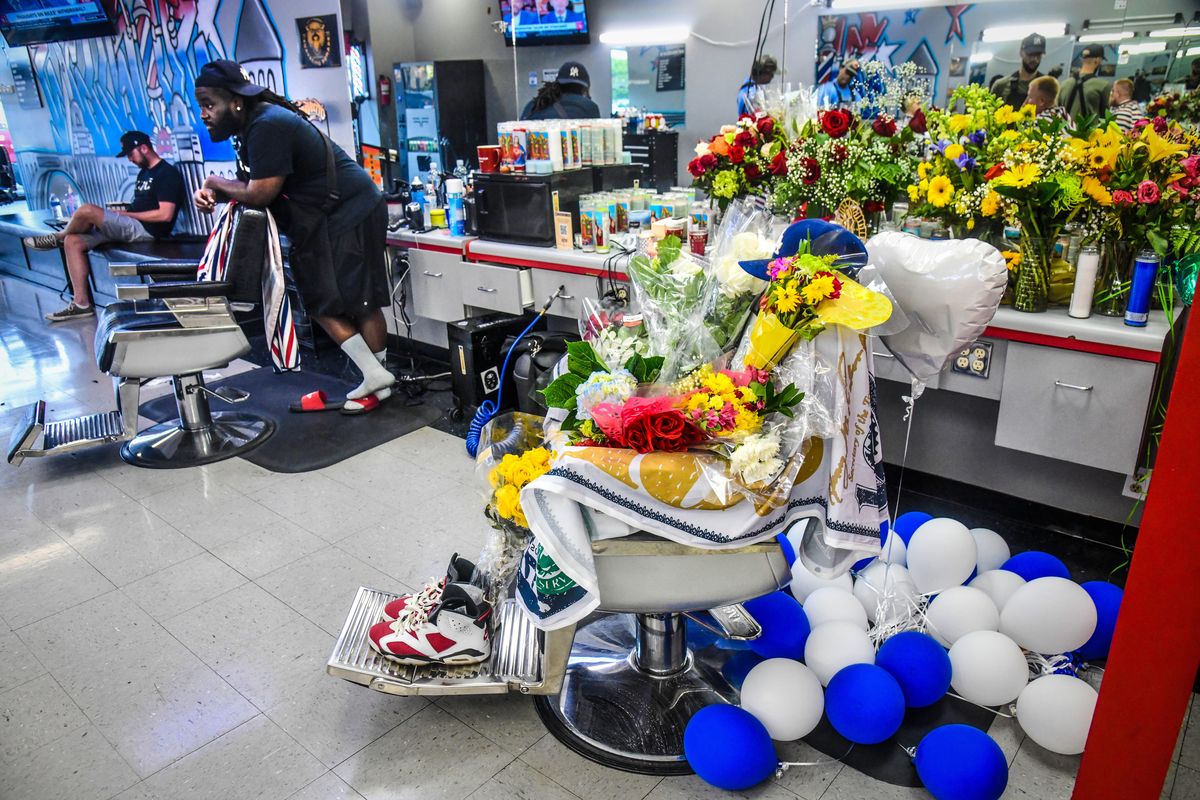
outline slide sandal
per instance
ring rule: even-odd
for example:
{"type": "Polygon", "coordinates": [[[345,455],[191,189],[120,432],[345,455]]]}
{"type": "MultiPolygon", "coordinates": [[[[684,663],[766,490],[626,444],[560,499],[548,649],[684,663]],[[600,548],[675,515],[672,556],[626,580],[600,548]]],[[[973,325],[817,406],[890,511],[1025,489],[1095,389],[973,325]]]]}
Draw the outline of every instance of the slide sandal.
{"type": "Polygon", "coordinates": [[[369,413],[379,408],[382,402],[375,394],[369,394],[361,398],[355,399],[347,399],[340,412],[345,415],[357,415],[369,413]]]}
{"type": "Polygon", "coordinates": [[[322,389],[304,395],[298,402],[293,402],[289,407],[289,411],[299,413],[334,411],[341,411],[347,400],[343,397],[330,399],[322,389]]]}

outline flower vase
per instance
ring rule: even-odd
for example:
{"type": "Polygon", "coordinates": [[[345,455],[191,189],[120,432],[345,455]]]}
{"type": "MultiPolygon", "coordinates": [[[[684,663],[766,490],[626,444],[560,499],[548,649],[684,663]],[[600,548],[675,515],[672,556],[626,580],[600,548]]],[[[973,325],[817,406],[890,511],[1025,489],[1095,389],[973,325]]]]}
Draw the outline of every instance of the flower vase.
{"type": "Polygon", "coordinates": [[[1013,294],[1013,309],[1024,312],[1044,312],[1047,308],[1049,282],[1055,239],[1022,235],[1021,240],[1021,261],[1017,270],[1016,282],[1013,294]]]}
{"type": "Polygon", "coordinates": [[[783,324],[774,313],[763,313],[758,316],[750,333],[750,342],[749,349],[745,357],[745,365],[764,370],[772,369],[789,354],[801,337],[800,332],[783,324]]]}
{"type": "Polygon", "coordinates": [[[1117,317],[1124,317],[1130,286],[1133,249],[1127,241],[1116,240],[1103,242],[1100,276],[1097,283],[1093,309],[1096,314],[1117,317]]]}

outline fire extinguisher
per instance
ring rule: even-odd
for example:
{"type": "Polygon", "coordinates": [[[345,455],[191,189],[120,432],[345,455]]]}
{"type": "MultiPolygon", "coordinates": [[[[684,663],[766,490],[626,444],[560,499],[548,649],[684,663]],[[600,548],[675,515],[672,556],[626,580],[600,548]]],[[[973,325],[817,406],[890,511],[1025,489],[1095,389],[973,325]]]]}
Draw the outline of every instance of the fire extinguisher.
{"type": "Polygon", "coordinates": [[[391,99],[391,92],[392,86],[390,78],[386,75],[380,74],[378,80],[378,97],[380,106],[386,106],[390,105],[391,99]]]}

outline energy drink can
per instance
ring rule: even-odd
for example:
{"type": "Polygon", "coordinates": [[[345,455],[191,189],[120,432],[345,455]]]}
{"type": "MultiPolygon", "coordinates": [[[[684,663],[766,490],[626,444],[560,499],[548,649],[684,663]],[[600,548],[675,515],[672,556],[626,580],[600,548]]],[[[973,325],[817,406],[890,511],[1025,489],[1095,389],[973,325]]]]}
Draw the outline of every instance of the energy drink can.
{"type": "Polygon", "coordinates": [[[1152,250],[1146,249],[1139,252],[1134,262],[1130,292],[1124,320],[1126,325],[1142,327],[1147,326],[1151,299],[1157,277],[1160,261],[1152,250]]]}

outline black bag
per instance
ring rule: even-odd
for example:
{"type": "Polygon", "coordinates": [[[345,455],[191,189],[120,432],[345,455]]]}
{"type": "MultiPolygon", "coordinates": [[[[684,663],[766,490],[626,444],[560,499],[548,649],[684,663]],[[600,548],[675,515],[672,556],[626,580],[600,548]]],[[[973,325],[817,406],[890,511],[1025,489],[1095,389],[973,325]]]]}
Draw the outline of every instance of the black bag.
{"type": "MultiPolygon", "coordinates": [[[[552,381],[551,373],[556,364],[566,355],[568,342],[579,341],[580,337],[576,332],[546,332],[530,333],[520,343],[512,355],[512,375],[516,390],[518,411],[544,416],[549,411],[540,392],[552,381]]],[[[511,340],[505,342],[504,349],[506,353],[511,346],[511,340]]]]}

